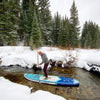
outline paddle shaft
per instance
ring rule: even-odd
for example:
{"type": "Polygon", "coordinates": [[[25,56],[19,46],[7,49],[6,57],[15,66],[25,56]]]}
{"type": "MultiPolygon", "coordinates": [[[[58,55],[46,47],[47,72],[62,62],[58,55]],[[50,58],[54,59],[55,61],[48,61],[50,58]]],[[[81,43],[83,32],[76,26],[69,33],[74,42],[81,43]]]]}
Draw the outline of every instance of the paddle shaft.
{"type": "MultiPolygon", "coordinates": [[[[39,60],[38,51],[37,53],[37,65],[39,69],[39,60]]],[[[38,78],[40,84],[39,76],[39,74],[38,72],[38,78]]]]}

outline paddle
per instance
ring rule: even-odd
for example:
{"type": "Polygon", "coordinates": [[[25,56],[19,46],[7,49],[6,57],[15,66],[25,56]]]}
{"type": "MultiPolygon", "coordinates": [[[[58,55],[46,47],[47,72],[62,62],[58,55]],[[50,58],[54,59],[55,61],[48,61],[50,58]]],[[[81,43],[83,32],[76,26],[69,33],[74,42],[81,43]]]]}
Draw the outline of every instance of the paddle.
{"type": "MultiPolygon", "coordinates": [[[[37,66],[39,69],[39,60],[38,51],[37,54],[37,66]]],[[[39,77],[39,73],[38,71],[38,75],[39,85],[40,83],[39,77]]]]}

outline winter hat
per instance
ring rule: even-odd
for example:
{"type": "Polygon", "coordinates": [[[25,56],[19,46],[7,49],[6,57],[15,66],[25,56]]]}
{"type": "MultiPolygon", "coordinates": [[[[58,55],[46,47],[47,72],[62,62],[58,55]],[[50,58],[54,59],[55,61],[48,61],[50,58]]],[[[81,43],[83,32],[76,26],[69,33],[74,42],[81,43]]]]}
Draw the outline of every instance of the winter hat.
{"type": "Polygon", "coordinates": [[[41,55],[43,53],[40,51],[38,51],[38,54],[41,55]]]}

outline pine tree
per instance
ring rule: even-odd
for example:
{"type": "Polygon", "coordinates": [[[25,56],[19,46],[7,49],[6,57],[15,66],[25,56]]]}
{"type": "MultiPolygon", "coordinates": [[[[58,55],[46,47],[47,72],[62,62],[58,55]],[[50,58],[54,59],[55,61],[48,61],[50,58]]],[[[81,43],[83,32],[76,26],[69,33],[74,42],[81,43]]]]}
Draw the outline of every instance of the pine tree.
{"type": "Polygon", "coordinates": [[[7,30],[6,29],[6,23],[7,25],[6,20],[6,16],[5,16],[8,9],[8,0],[2,0],[2,2],[0,2],[0,38],[2,42],[3,40],[3,45],[4,45],[6,41],[5,40],[7,30]]]}
{"type": "Polygon", "coordinates": [[[42,40],[43,44],[48,45],[50,45],[52,41],[51,36],[51,30],[52,32],[51,28],[52,22],[52,17],[49,9],[50,5],[49,0],[38,0],[38,17],[40,25],[42,37],[42,40]]]}
{"type": "Polygon", "coordinates": [[[19,27],[19,20],[20,6],[20,0],[9,0],[9,5],[10,13],[9,11],[10,17],[10,22],[12,23],[10,27],[10,30],[9,34],[11,37],[11,38],[10,42],[14,43],[16,46],[16,42],[19,41],[19,37],[18,33],[19,27]],[[13,41],[12,42],[12,40],[13,40],[13,41]]]}
{"type": "Polygon", "coordinates": [[[100,43],[100,38],[99,40],[100,36],[100,31],[98,25],[94,23],[91,21],[87,22],[85,22],[82,32],[81,43],[82,47],[85,48],[97,48],[99,46],[98,43],[99,41],[100,43]],[[99,37],[99,38],[98,39],[98,37],[99,37]]]}
{"type": "Polygon", "coordinates": [[[30,26],[29,25],[29,21],[28,17],[29,13],[29,0],[22,0],[22,6],[21,4],[22,8],[21,6],[20,20],[20,28],[19,35],[21,40],[24,40],[25,44],[25,45],[29,45],[30,33],[29,27],[32,27],[30,26]]]}
{"type": "Polygon", "coordinates": [[[79,25],[78,15],[78,11],[75,4],[75,2],[74,0],[72,6],[70,10],[71,15],[70,20],[70,45],[73,47],[77,47],[78,45],[78,40],[80,28],[79,25]]]}
{"type": "Polygon", "coordinates": [[[60,42],[59,37],[60,39],[59,34],[61,33],[60,29],[62,29],[61,26],[61,17],[58,13],[58,11],[54,17],[53,22],[52,36],[53,44],[54,46],[58,46],[59,44],[59,40],[60,42]]]}
{"type": "Polygon", "coordinates": [[[84,48],[86,47],[86,41],[87,37],[86,39],[88,32],[88,25],[87,21],[86,21],[83,27],[81,39],[81,47],[84,48]]]}
{"type": "Polygon", "coordinates": [[[64,30],[63,25],[63,21],[61,21],[60,24],[58,37],[58,45],[59,47],[63,47],[63,36],[64,30]]]}
{"type": "Polygon", "coordinates": [[[4,45],[3,44],[3,39],[4,27],[4,20],[3,22],[4,14],[4,0],[1,0],[0,3],[0,46],[4,45]]]}
{"type": "Polygon", "coordinates": [[[67,19],[65,15],[64,23],[63,28],[64,26],[64,34],[63,39],[64,37],[63,41],[64,39],[64,47],[69,47],[70,45],[69,35],[70,27],[69,19],[68,18],[67,19]]]}
{"type": "Polygon", "coordinates": [[[96,37],[97,35],[96,46],[98,48],[100,48],[100,28],[97,24],[96,26],[96,37]]]}
{"type": "Polygon", "coordinates": [[[68,17],[67,19],[65,15],[65,19],[64,17],[61,21],[60,29],[59,40],[59,46],[64,47],[64,48],[69,47],[69,42],[70,44],[69,37],[69,20],[68,17]]]}
{"type": "Polygon", "coordinates": [[[3,0],[3,5],[4,3],[3,9],[4,7],[3,11],[4,9],[4,16],[2,21],[4,25],[3,39],[5,43],[3,44],[15,44],[16,46],[16,42],[18,38],[18,31],[19,25],[18,27],[19,20],[18,22],[19,16],[19,0],[3,0]]]}
{"type": "Polygon", "coordinates": [[[20,20],[20,37],[23,41],[24,39],[25,44],[28,45],[30,44],[29,41],[31,37],[32,27],[32,23],[34,14],[34,10],[36,7],[36,2],[35,4],[36,0],[23,0],[22,3],[21,15],[20,20]]]}
{"type": "Polygon", "coordinates": [[[30,43],[31,49],[39,47],[41,44],[41,34],[38,22],[36,12],[34,10],[34,15],[32,25],[32,29],[30,41],[31,45],[30,43]]]}

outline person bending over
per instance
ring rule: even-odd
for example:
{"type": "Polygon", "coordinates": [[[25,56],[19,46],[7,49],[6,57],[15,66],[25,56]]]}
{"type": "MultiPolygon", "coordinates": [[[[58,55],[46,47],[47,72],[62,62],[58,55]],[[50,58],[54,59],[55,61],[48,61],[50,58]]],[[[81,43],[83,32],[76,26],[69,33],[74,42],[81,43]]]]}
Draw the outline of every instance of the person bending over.
{"type": "Polygon", "coordinates": [[[46,54],[40,51],[38,51],[38,53],[41,57],[42,61],[39,65],[43,64],[44,63],[43,71],[45,76],[45,80],[46,79],[48,78],[47,69],[47,68],[49,64],[48,58],[47,58],[46,54]]]}

